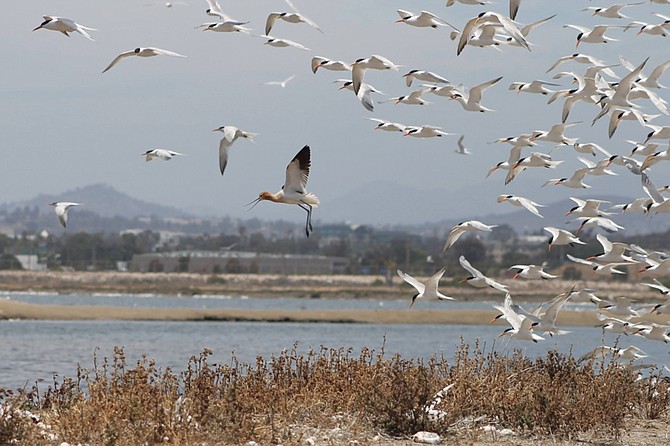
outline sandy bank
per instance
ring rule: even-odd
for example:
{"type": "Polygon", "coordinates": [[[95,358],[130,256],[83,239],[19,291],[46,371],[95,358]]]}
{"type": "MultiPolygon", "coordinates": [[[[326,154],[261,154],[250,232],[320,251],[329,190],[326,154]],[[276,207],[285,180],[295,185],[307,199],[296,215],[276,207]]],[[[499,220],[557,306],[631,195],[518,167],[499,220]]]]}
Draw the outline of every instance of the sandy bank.
{"type": "MultiPolygon", "coordinates": [[[[498,313],[494,310],[422,310],[418,309],[406,310],[258,310],[236,309],[189,309],[185,308],[159,309],[100,306],[37,305],[8,299],[0,301],[0,319],[74,320],[151,320],[196,321],[256,321],[279,322],[310,322],[400,324],[486,324],[498,313]]],[[[599,322],[592,312],[563,311],[558,318],[560,326],[595,325],[599,322]]]]}

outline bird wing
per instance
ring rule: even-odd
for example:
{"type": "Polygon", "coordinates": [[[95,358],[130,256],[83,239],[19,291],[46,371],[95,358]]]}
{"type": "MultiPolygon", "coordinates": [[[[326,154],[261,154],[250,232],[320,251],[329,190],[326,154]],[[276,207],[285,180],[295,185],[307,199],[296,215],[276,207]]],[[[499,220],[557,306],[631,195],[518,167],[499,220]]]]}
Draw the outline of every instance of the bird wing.
{"type": "Polygon", "coordinates": [[[665,72],[668,67],[670,67],[670,60],[667,61],[655,67],[650,74],[647,79],[648,80],[655,82],[657,82],[661,75],[665,72]]]}
{"type": "Polygon", "coordinates": [[[500,14],[496,14],[496,16],[503,27],[508,34],[523,47],[530,51],[530,47],[527,41],[515,24],[512,19],[500,14]]]}
{"type": "Polygon", "coordinates": [[[447,268],[443,268],[438,271],[425,282],[425,288],[429,288],[427,289],[434,291],[437,295],[437,293],[439,282],[441,278],[444,274],[447,268]]]}
{"type": "Polygon", "coordinates": [[[149,47],[145,49],[147,49],[151,50],[157,54],[158,55],[163,55],[176,57],[180,57],[184,58],[187,57],[187,56],[171,51],[158,48],[149,47]]]}
{"type": "Polygon", "coordinates": [[[473,267],[472,266],[462,254],[459,258],[459,261],[460,265],[474,277],[477,278],[484,278],[485,276],[478,270],[473,267]]]}
{"type": "Polygon", "coordinates": [[[603,248],[603,252],[606,253],[611,252],[613,248],[613,246],[612,242],[608,240],[605,236],[600,233],[596,235],[596,238],[603,248]]]}
{"type": "Polygon", "coordinates": [[[360,89],[363,79],[365,72],[367,68],[358,64],[354,64],[352,67],[352,88],[357,95],[360,89]]]}
{"type": "Polygon", "coordinates": [[[311,60],[311,68],[314,74],[315,73],[317,72],[318,68],[323,62],[327,62],[329,60],[325,58],[320,56],[314,56],[311,60]]]}
{"type": "Polygon", "coordinates": [[[502,79],[502,76],[499,77],[473,87],[469,91],[469,95],[468,100],[478,104],[481,100],[483,91],[489,88],[502,79]]]}
{"type": "Polygon", "coordinates": [[[220,5],[214,0],[206,0],[208,4],[211,13],[216,14],[222,14],[222,11],[220,5]]]}
{"type": "Polygon", "coordinates": [[[265,35],[269,35],[272,28],[277,19],[280,15],[280,13],[276,13],[274,12],[269,14],[266,21],[265,30],[265,35]]]}
{"type": "Polygon", "coordinates": [[[591,32],[591,29],[581,26],[569,24],[567,24],[563,26],[564,28],[569,27],[577,30],[583,33],[587,33],[591,32]]]}
{"type": "Polygon", "coordinates": [[[224,131],[224,137],[220,139],[219,150],[219,157],[220,171],[222,175],[223,175],[227,165],[229,153],[229,150],[233,143],[233,141],[229,140],[226,136],[224,131]]]}
{"type": "Polygon", "coordinates": [[[525,37],[536,27],[554,18],[557,14],[553,14],[553,15],[529,24],[524,26],[520,29],[520,33],[525,37]]]}
{"type": "Polygon", "coordinates": [[[566,254],[566,257],[573,262],[594,267],[599,266],[599,264],[598,263],[575,257],[569,254],[566,254]]]}
{"type": "Polygon", "coordinates": [[[510,0],[509,3],[509,16],[511,20],[515,20],[517,14],[521,3],[521,0],[510,0]]]}
{"type": "Polygon", "coordinates": [[[653,202],[658,204],[663,203],[665,199],[652,182],[648,175],[644,171],[641,174],[641,180],[643,189],[647,195],[651,198],[653,202]]]}
{"type": "Polygon", "coordinates": [[[543,217],[540,213],[537,208],[537,203],[535,203],[528,199],[523,197],[517,197],[517,199],[520,205],[533,214],[541,218],[543,218],[543,217]]]}
{"type": "Polygon", "coordinates": [[[458,226],[453,228],[452,229],[449,234],[444,246],[443,251],[447,251],[458,239],[464,232],[466,232],[462,227],[458,226]]]}
{"type": "Polygon", "coordinates": [[[398,269],[397,274],[406,282],[415,288],[420,294],[424,292],[425,288],[424,284],[408,274],[405,273],[398,269]]]}
{"type": "Polygon", "coordinates": [[[285,181],[283,188],[285,190],[292,190],[301,193],[305,193],[308,179],[311,162],[310,157],[310,147],[306,144],[292,160],[287,166],[285,181]]]}
{"type": "Polygon", "coordinates": [[[363,83],[356,96],[364,107],[367,110],[371,112],[374,111],[374,104],[371,93],[372,93],[372,90],[368,84],[363,83]]]}
{"type": "Polygon", "coordinates": [[[475,30],[478,26],[477,21],[478,17],[474,17],[466,22],[463,30],[460,35],[459,41],[457,47],[457,56],[461,53],[474,33],[475,30]]]}
{"type": "Polygon", "coordinates": [[[135,55],[135,51],[129,51],[122,53],[115,57],[114,60],[101,72],[103,73],[107,72],[110,69],[120,61],[128,57],[135,55]]]}

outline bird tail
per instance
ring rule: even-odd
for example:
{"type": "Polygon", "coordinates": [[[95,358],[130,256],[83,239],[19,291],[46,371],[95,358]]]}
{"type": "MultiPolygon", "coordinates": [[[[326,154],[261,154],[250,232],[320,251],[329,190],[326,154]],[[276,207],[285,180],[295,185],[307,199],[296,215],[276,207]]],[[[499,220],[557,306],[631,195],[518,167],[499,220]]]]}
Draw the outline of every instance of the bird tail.
{"type": "Polygon", "coordinates": [[[249,141],[254,142],[254,137],[258,134],[256,133],[243,132],[241,136],[249,140],[249,141]]]}

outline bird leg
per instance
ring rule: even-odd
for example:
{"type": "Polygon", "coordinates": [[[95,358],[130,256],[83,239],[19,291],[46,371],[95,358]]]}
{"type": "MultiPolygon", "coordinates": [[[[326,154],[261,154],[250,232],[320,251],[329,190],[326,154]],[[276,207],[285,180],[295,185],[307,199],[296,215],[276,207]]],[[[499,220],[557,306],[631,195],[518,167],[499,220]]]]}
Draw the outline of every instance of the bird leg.
{"type": "Polygon", "coordinates": [[[307,217],[305,229],[306,231],[306,236],[309,237],[310,232],[314,231],[313,230],[311,220],[312,210],[312,206],[308,204],[299,203],[298,205],[307,212],[307,217]]]}

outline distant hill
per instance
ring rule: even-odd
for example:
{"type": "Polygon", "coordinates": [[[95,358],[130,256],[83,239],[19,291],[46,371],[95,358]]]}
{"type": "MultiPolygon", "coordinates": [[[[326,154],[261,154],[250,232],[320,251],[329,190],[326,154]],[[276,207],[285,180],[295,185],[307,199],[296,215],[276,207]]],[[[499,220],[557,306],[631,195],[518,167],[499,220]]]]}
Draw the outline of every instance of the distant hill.
{"type": "Polygon", "coordinates": [[[0,205],[0,210],[11,210],[16,208],[33,207],[44,209],[46,205],[55,201],[64,200],[82,203],[82,209],[106,218],[119,217],[130,219],[153,216],[160,218],[195,218],[190,214],[186,213],[180,209],[139,200],[120,192],[107,184],[93,184],[61,193],[57,195],[49,194],[41,194],[30,200],[0,205]]]}
{"type": "MultiPolygon", "coordinates": [[[[542,232],[544,226],[553,226],[575,230],[579,224],[572,217],[563,215],[575,205],[570,199],[562,199],[547,203],[540,210],[544,218],[536,217],[525,210],[505,203],[494,206],[498,213],[491,213],[490,202],[497,186],[483,186],[476,196],[466,197],[462,190],[447,194],[442,191],[428,191],[411,188],[399,188],[391,182],[377,182],[345,196],[329,201],[327,206],[318,207],[318,221],[324,224],[333,224],[346,222],[398,229],[414,233],[442,233],[461,221],[475,219],[490,224],[509,225],[519,234],[542,232]],[[374,197],[393,192],[398,205],[390,207],[379,202],[374,197]],[[488,210],[486,214],[479,213],[482,208],[488,210]],[[430,201],[417,197],[431,197],[430,201]]],[[[84,204],[73,210],[68,230],[92,232],[105,231],[114,232],[126,229],[159,229],[193,233],[226,231],[238,225],[232,223],[233,217],[208,218],[185,212],[180,209],[135,199],[105,184],[94,184],[55,195],[41,194],[30,200],[0,205],[0,211],[4,216],[0,226],[6,232],[28,230],[61,230],[49,203],[64,199],[84,204]]],[[[615,214],[611,218],[626,228],[622,235],[629,236],[668,231],[670,227],[670,216],[662,214],[649,218],[639,213],[615,214]]],[[[255,219],[242,223],[249,228],[276,228],[279,222],[266,223],[255,219]]],[[[597,196],[614,204],[629,202],[630,198],[618,196],[597,196]]],[[[292,225],[283,221],[281,228],[285,231],[292,225]]]]}

